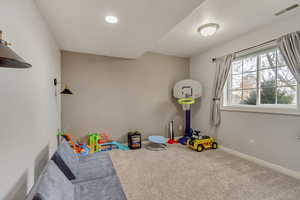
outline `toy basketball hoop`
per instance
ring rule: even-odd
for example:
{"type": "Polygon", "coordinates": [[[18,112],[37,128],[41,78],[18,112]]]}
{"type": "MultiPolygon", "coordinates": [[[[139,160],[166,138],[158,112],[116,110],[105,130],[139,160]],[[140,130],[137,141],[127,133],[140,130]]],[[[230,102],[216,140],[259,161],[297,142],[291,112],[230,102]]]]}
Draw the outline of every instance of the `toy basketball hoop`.
{"type": "Polygon", "coordinates": [[[195,103],[195,99],[191,97],[187,98],[182,98],[178,99],[178,101],[177,102],[182,105],[190,105],[195,103]]]}
{"type": "Polygon", "coordinates": [[[183,110],[189,110],[191,105],[195,103],[197,98],[201,97],[202,93],[202,87],[200,83],[194,80],[187,79],[189,80],[184,80],[180,81],[174,86],[173,93],[174,97],[178,99],[177,102],[181,105],[183,106],[183,110]]]}
{"type": "Polygon", "coordinates": [[[191,105],[196,103],[196,99],[202,96],[202,87],[200,83],[194,80],[188,79],[187,80],[183,80],[176,83],[174,87],[173,92],[174,97],[178,99],[177,102],[181,105],[182,105],[183,109],[185,112],[185,136],[178,140],[182,144],[186,144],[187,140],[192,136],[193,132],[191,128],[191,105]]]}

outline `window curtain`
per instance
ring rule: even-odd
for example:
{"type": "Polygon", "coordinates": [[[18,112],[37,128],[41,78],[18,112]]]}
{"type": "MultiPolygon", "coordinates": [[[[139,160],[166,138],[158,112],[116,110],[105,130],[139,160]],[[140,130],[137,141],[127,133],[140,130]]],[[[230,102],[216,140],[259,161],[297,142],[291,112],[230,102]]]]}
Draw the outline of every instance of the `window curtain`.
{"type": "Polygon", "coordinates": [[[211,113],[210,122],[212,126],[219,126],[221,122],[220,103],[221,98],[223,93],[223,90],[229,74],[230,72],[232,62],[234,58],[234,54],[230,54],[221,58],[219,58],[215,61],[217,69],[216,70],[214,83],[213,88],[213,95],[211,107],[211,113]]]}
{"type": "Polygon", "coordinates": [[[278,46],[283,58],[288,66],[291,72],[294,76],[297,81],[298,84],[300,84],[300,31],[298,31],[296,32],[290,33],[279,38],[277,41],[278,46]]]}

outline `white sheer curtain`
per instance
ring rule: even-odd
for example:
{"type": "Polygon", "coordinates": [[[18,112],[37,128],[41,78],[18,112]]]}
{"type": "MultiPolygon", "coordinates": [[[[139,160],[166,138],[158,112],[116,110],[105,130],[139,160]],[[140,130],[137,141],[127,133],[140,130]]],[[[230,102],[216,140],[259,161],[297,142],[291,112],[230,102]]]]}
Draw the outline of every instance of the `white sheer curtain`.
{"type": "Polygon", "coordinates": [[[299,85],[300,83],[300,31],[298,31],[296,32],[290,33],[283,36],[278,39],[277,42],[279,48],[281,53],[291,72],[294,76],[298,83],[299,85]]]}
{"type": "Polygon", "coordinates": [[[227,79],[230,72],[232,62],[234,58],[234,54],[230,54],[230,55],[225,56],[216,60],[216,65],[217,69],[216,70],[214,84],[213,91],[213,95],[211,107],[211,113],[210,122],[212,126],[219,126],[221,122],[220,103],[220,102],[223,92],[224,87],[227,79]]]}

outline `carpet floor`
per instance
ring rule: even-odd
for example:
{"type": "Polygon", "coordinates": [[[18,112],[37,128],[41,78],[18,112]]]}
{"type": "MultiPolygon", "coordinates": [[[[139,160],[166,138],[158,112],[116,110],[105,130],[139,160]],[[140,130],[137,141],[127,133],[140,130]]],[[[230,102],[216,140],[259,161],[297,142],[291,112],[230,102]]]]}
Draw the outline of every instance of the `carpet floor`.
{"type": "Polygon", "coordinates": [[[169,145],[168,150],[161,152],[155,152],[144,149],[132,151],[111,151],[110,154],[128,200],[300,200],[300,181],[256,164],[227,153],[221,150],[212,150],[199,153],[191,150],[184,146],[178,145],[169,145]]]}

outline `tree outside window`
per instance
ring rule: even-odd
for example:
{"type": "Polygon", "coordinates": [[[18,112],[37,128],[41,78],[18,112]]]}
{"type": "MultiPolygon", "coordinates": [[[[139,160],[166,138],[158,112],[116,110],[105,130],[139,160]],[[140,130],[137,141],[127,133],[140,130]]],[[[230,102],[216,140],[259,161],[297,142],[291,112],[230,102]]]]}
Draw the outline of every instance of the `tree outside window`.
{"type": "Polygon", "coordinates": [[[237,60],[232,63],[231,73],[227,83],[227,96],[229,105],[266,105],[270,104],[275,105],[296,105],[297,99],[297,83],[287,66],[282,57],[279,50],[276,48],[268,50],[237,59],[237,60]]]}

